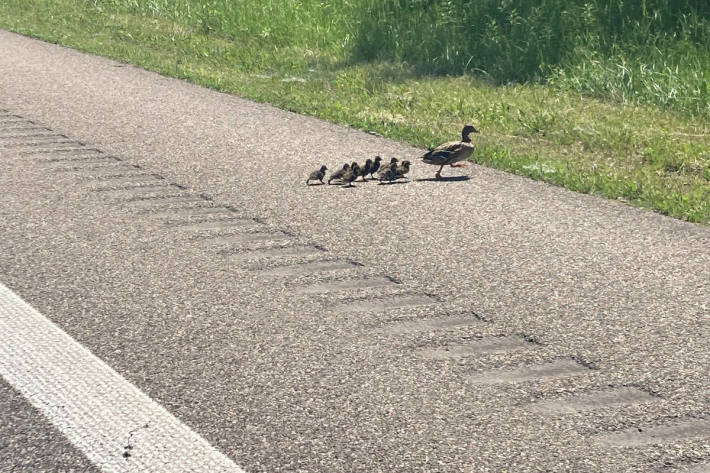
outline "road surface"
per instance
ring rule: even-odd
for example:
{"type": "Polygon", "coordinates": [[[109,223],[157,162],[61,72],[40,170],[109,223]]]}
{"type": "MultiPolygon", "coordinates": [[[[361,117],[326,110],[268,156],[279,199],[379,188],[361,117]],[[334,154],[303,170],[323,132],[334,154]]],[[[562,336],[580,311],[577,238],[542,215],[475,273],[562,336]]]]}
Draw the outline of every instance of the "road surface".
{"type": "Polygon", "coordinates": [[[407,145],[237,98],[105,59],[0,31],[0,413],[0,471],[27,471],[452,472],[643,472],[710,471],[710,229],[478,166],[443,172],[457,179],[433,183],[435,168],[414,161],[410,182],[387,185],[358,182],[353,189],[303,184],[310,170],[380,155],[414,159],[422,152],[407,145]]]}

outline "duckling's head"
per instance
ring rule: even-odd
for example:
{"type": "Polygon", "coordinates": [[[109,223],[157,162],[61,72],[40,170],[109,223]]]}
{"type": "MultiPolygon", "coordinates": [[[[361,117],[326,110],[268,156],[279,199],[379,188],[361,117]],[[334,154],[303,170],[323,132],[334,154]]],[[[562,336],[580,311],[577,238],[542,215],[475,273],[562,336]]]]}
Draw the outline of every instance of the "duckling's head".
{"type": "Polygon", "coordinates": [[[320,169],[320,172],[325,172],[327,169],[326,165],[322,165],[320,169]]]}
{"type": "Polygon", "coordinates": [[[399,160],[395,157],[392,157],[390,161],[390,164],[396,164],[398,161],[399,160]]]}
{"type": "Polygon", "coordinates": [[[349,169],[350,168],[350,164],[346,163],[344,164],[342,169],[345,170],[349,169]]]}
{"type": "Polygon", "coordinates": [[[462,131],[462,135],[463,141],[471,141],[469,140],[468,139],[468,135],[471,133],[479,133],[479,132],[476,128],[469,124],[468,124],[463,127],[462,131]]]}
{"type": "Polygon", "coordinates": [[[411,164],[412,163],[408,160],[406,160],[402,162],[402,166],[407,167],[405,168],[409,168],[411,164]]]}
{"type": "Polygon", "coordinates": [[[367,160],[366,158],[365,164],[366,166],[371,165],[373,164],[373,160],[369,158],[367,160]]]}
{"type": "Polygon", "coordinates": [[[353,161],[351,165],[351,168],[356,168],[354,167],[358,166],[357,162],[353,161]]]}
{"type": "Polygon", "coordinates": [[[379,163],[382,159],[379,155],[375,157],[374,161],[378,163],[379,163]]]}

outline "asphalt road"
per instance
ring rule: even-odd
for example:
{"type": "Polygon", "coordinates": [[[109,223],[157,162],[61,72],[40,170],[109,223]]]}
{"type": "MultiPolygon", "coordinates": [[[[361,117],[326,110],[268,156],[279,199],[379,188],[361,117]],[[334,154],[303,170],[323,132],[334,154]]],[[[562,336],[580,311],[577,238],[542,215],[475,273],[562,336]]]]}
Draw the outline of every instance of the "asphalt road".
{"type": "MultiPolygon", "coordinates": [[[[0,281],[247,472],[501,472],[505,471],[636,472],[710,471],[710,229],[481,167],[444,171],[444,175],[469,177],[442,182],[429,181],[437,168],[414,161],[410,182],[387,185],[361,182],[351,189],[303,184],[310,170],[380,155],[414,159],[422,152],[409,146],[208,90],[122,64],[0,31],[0,281]]],[[[84,455],[4,381],[0,386],[0,471],[94,471],[84,455]]]]}

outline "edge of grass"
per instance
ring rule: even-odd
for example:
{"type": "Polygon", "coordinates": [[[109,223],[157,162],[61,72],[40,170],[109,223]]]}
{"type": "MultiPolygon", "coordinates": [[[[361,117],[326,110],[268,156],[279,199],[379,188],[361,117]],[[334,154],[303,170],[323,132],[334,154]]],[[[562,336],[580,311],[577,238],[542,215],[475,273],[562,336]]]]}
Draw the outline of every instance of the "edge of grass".
{"type": "Polygon", "coordinates": [[[593,99],[573,91],[532,84],[496,86],[470,76],[420,76],[404,63],[370,62],[346,64],[330,51],[306,51],[294,45],[278,48],[260,47],[257,41],[247,47],[178,22],[119,11],[110,12],[89,8],[76,0],[9,0],[0,6],[0,26],[22,34],[135,65],[158,73],[286,109],[372,132],[420,147],[429,147],[456,137],[462,123],[473,120],[483,131],[473,160],[480,164],[583,192],[623,201],[691,222],[710,223],[710,127],[699,119],[650,106],[616,104],[593,99]]]}

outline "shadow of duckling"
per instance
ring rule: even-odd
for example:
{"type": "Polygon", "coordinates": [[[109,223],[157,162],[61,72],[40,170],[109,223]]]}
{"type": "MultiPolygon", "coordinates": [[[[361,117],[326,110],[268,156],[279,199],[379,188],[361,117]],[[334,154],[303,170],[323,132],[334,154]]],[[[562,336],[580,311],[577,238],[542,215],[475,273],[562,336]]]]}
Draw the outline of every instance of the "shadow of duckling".
{"type": "Polygon", "coordinates": [[[414,180],[417,182],[461,182],[470,180],[470,176],[451,176],[436,178],[420,178],[414,180]]]}

